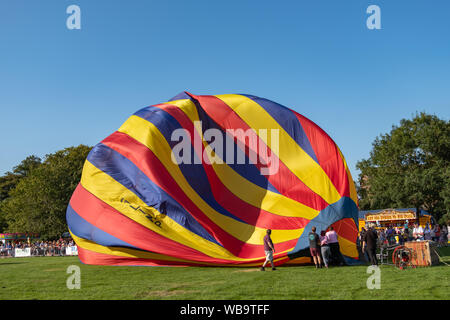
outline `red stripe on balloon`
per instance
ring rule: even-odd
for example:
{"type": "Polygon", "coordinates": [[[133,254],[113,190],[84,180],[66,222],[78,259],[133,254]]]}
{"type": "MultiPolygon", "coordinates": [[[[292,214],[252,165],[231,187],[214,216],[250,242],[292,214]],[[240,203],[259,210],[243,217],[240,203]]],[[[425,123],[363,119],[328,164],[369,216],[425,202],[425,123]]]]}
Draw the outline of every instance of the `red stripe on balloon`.
{"type": "MultiPolygon", "coordinates": [[[[206,264],[200,264],[188,262],[180,261],[173,261],[158,259],[149,259],[141,258],[125,257],[96,252],[78,246],[78,256],[81,262],[85,264],[100,265],[111,265],[134,266],[176,266],[180,267],[193,266],[216,266],[218,265],[206,264]]],[[[286,257],[275,262],[276,267],[277,266],[281,265],[290,260],[288,257],[286,257]]],[[[261,263],[262,265],[263,260],[254,263],[261,263]]],[[[231,266],[232,264],[226,264],[231,266]]]]}
{"type": "MultiPolygon", "coordinates": [[[[278,172],[274,174],[265,176],[272,185],[283,195],[319,211],[327,207],[328,203],[310,189],[294,174],[287,167],[273,152],[272,156],[279,164],[278,172]]],[[[218,98],[214,96],[199,96],[191,95],[194,99],[198,100],[201,106],[211,119],[212,119],[225,131],[228,129],[241,129],[245,131],[252,130],[250,126],[241,119],[228,105],[218,98]]],[[[239,140],[246,146],[245,151],[248,156],[250,147],[248,139],[244,139],[245,141],[239,140]]],[[[257,136],[256,137],[258,144],[269,150],[268,146],[257,136]]],[[[256,166],[261,170],[262,166],[259,162],[256,166]]],[[[252,151],[257,153],[257,150],[252,151]]]]}
{"type": "MultiPolygon", "coordinates": [[[[234,255],[243,258],[255,258],[260,257],[263,251],[263,246],[250,244],[244,242],[236,238],[224,231],[221,227],[217,225],[207,216],[200,209],[184,192],[153,152],[144,145],[125,134],[120,132],[116,132],[101,142],[126,157],[138,167],[151,181],[157,185],[167,193],[189,212],[215,239],[234,255]]],[[[277,251],[283,251],[291,249],[295,246],[297,239],[293,239],[288,241],[277,244],[277,251]]],[[[251,234],[241,236],[250,238],[251,234]]]]}
{"type": "Polygon", "coordinates": [[[218,263],[229,263],[228,259],[218,259],[210,257],[203,253],[192,248],[171,240],[158,234],[129,218],[96,197],[79,184],[76,189],[71,199],[70,204],[75,211],[85,220],[103,231],[140,249],[183,259],[196,261],[218,263]]]}
{"type": "MultiPolygon", "coordinates": [[[[203,167],[207,176],[215,199],[223,208],[235,216],[249,224],[268,229],[296,229],[303,228],[310,220],[300,217],[288,217],[276,215],[254,206],[246,202],[231,192],[222,182],[215,172],[213,166],[202,161],[203,167]]],[[[183,111],[177,107],[169,105],[158,105],[157,107],[162,109],[176,119],[180,124],[190,135],[193,148],[201,160],[205,149],[203,143],[198,149],[194,142],[195,139],[201,139],[193,124],[183,111]]]]}
{"type": "Polygon", "coordinates": [[[294,111],[293,110],[309,140],[316,155],[319,163],[341,196],[349,197],[350,195],[348,179],[343,160],[335,143],[317,124],[294,111]]]}
{"type": "Polygon", "coordinates": [[[83,248],[78,245],[78,256],[81,262],[86,264],[99,265],[116,265],[131,266],[135,265],[146,266],[190,266],[196,264],[190,263],[171,261],[161,260],[156,260],[140,258],[125,257],[100,253],[83,248]]]}
{"type": "Polygon", "coordinates": [[[356,242],[358,235],[358,230],[352,218],[345,218],[338,221],[333,224],[332,225],[334,229],[339,236],[344,238],[354,243],[356,243],[356,242]]]}

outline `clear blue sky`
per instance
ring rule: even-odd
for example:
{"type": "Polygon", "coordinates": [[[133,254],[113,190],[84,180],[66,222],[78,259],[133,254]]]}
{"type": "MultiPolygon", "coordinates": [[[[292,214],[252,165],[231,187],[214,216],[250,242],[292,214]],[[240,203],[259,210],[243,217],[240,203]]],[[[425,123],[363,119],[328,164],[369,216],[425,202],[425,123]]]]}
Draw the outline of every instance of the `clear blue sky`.
{"type": "Polygon", "coordinates": [[[34,154],[41,157],[67,147],[81,144],[94,145],[113,132],[134,112],[145,106],[166,101],[183,90],[198,94],[246,93],[268,98],[293,109],[317,123],[336,141],[346,158],[355,179],[357,175],[355,165],[357,161],[368,157],[374,137],[387,132],[403,118],[409,118],[417,111],[424,111],[448,120],[450,116],[450,0],[370,1],[344,0],[316,1],[208,0],[158,1],[42,0],[38,1],[0,0],[0,175],[10,170],[28,155],[34,154]],[[66,7],[76,3],[81,9],[81,30],[68,30],[66,26],[66,7]],[[382,30],[370,30],[366,27],[367,7],[372,4],[380,5],[382,30]]]}

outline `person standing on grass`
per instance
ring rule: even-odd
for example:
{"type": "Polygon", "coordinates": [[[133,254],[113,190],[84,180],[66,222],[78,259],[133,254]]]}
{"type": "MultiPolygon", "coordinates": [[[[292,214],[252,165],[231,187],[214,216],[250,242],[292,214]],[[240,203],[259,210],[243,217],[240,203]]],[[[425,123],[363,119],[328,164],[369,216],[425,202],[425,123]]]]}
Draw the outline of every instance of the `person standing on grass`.
{"type": "Polygon", "coordinates": [[[260,269],[261,271],[265,271],[265,267],[269,260],[273,271],[276,270],[273,260],[273,254],[275,250],[273,243],[270,236],[272,230],[268,229],[265,236],[263,240],[264,244],[264,248],[266,257],[266,259],[264,263],[260,269]]]}
{"type": "Polygon", "coordinates": [[[316,232],[316,227],[313,226],[310,233],[309,232],[308,236],[310,247],[310,252],[314,262],[316,269],[320,268],[322,267],[322,263],[320,251],[320,239],[316,232]]]}
{"type": "Polygon", "coordinates": [[[325,231],[321,231],[320,242],[320,248],[325,268],[328,268],[329,261],[331,253],[330,252],[330,248],[327,241],[327,237],[325,235],[325,231]]]}
{"type": "Polygon", "coordinates": [[[343,266],[344,264],[344,260],[341,253],[340,252],[340,248],[338,240],[338,236],[336,232],[333,227],[330,227],[330,231],[326,232],[327,241],[330,247],[331,255],[331,260],[336,262],[338,265],[343,266]]]}
{"type": "Polygon", "coordinates": [[[377,241],[378,237],[376,232],[373,227],[370,227],[367,231],[364,236],[362,249],[363,253],[366,249],[368,254],[371,265],[376,266],[378,265],[378,263],[376,255],[377,241]]]}
{"type": "Polygon", "coordinates": [[[363,240],[367,231],[363,226],[362,228],[359,237],[359,244],[362,255],[365,259],[367,262],[369,259],[367,253],[362,250],[363,240]]]}
{"type": "Polygon", "coordinates": [[[430,228],[428,223],[427,223],[425,228],[424,229],[424,240],[431,240],[432,238],[431,232],[431,228],[430,228]]]}
{"type": "Polygon", "coordinates": [[[433,232],[434,230],[434,238],[432,240],[436,242],[438,242],[440,237],[440,232],[441,232],[439,224],[435,224],[434,227],[433,232]]]}
{"type": "Polygon", "coordinates": [[[448,242],[448,229],[446,225],[444,224],[443,224],[440,230],[439,246],[442,247],[446,246],[448,242]]]}
{"type": "Polygon", "coordinates": [[[412,241],[414,240],[413,231],[414,229],[411,227],[409,227],[408,230],[408,241],[412,241]]]}
{"type": "Polygon", "coordinates": [[[364,232],[365,234],[366,230],[364,227],[362,227],[358,238],[360,246],[361,244],[362,246],[362,239],[364,236],[364,232]]]}

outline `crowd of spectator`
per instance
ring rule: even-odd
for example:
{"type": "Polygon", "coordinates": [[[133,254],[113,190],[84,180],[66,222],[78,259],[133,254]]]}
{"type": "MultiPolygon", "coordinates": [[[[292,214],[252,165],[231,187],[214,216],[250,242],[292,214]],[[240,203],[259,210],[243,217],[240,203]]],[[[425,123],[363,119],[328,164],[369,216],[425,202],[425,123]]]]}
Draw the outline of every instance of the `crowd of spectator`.
{"type": "Polygon", "coordinates": [[[14,257],[15,253],[15,249],[23,249],[30,248],[31,256],[62,256],[66,255],[66,248],[70,247],[75,245],[73,239],[66,239],[60,238],[59,240],[49,241],[41,241],[39,240],[32,242],[30,240],[26,241],[10,241],[0,242],[0,257],[14,257]]]}
{"type": "MultiPolygon", "coordinates": [[[[448,241],[448,230],[446,225],[430,225],[428,224],[424,227],[417,224],[412,225],[406,225],[402,227],[397,227],[389,226],[383,229],[377,229],[378,239],[378,246],[387,245],[404,244],[405,242],[412,241],[430,240],[436,242],[438,246],[446,246],[448,241]]],[[[359,239],[359,241],[366,231],[363,227],[359,239]]]]}
{"type": "Polygon", "coordinates": [[[375,224],[372,224],[368,229],[362,228],[357,241],[358,250],[360,251],[363,257],[373,265],[377,265],[378,263],[376,255],[377,248],[380,248],[380,257],[390,247],[394,247],[398,245],[402,245],[406,242],[415,241],[422,241],[427,240],[435,242],[438,247],[448,246],[448,235],[449,227],[446,225],[431,225],[427,223],[425,227],[420,226],[420,225],[416,223],[413,225],[406,224],[402,226],[389,226],[385,228],[375,228],[375,224]],[[373,239],[370,250],[364,250],[364,241],[367,245],[368,233],[372,239],[373,239]]]}

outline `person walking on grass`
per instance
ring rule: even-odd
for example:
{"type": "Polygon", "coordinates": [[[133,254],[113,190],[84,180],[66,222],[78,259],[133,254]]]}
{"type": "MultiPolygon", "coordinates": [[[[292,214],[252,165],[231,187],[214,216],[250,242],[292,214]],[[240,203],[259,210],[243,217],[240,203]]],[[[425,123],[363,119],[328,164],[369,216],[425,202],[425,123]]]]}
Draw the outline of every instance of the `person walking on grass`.
{"type": "Polygon", "coordinates": [[[314,262],[316,269],[321,268],[322,266],[322,262],[320,250],[320,239],[317,233],[316,232],[316,227],[313,226],[310,233],[309,232],[308,236],[310,247],[310,252],[314,262]]]}
{"type": "Polygon", "coordinates": [[[269,261],[273,270],[276,270],[273,260],[273,254],[275,250],[273,243],[270,236],[272,230],[268,229],[266,235],[265,235],[263,240],[266,259],[264,263],[260,269],[261,271],[265,271],[265,266],[266,266],[269,261]]]}

